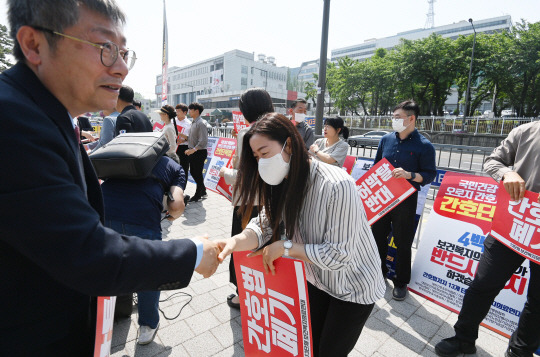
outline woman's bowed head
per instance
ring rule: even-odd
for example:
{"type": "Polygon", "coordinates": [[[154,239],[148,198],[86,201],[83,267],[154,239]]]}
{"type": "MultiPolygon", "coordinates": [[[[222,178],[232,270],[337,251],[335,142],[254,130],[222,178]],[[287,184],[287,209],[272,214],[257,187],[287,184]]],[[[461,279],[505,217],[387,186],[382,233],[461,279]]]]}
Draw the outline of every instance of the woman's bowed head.
{"type": "MultiPolygon", "coordinates": [[[[251,129],[244,136],[242,153],[238,177],[235,188],[239,194],[240,216],[249,218],[243,220],[243,226],[246,226],[254,205],[264,207],[266,216],[272,229],[272,236],[270,244],[250,254],[249,256],[263,255],[263,264],[266,271],[270,270],[274,274],[273,261],[285,253],[284,241],[281,240],[280,222],[284,220],[286,239],[292,240],[292,233],[297,231],[298,220],[306,192],[310,168],[309,158],[303,141],[293,124],[283,115],[276,113],[268,113],[252,125],[251,129]],[[258,196],[258,202],[254,201],[258,196]]],[[[218,243],[222,251],[218,257],[221,261],[234,251],[245,251],[257,248],[258,242],[255,232],[250,229],[245,229],[242,233],[232,238],[218,243]]],[[[308,261],[303,248],[295,242],[289,252],[290,256],[308,261]]]]}

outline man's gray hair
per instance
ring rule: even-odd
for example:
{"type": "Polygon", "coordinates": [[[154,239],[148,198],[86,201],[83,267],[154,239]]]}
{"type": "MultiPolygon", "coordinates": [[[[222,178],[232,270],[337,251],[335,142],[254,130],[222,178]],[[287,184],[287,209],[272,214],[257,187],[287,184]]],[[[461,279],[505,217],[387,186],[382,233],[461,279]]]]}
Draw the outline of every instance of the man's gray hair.
{"type": "MultiPolygon", "coordinates": [[[[13,54],[18,61],[24,60],[24,55],[16,39],[17,32],[21,26],[38,26],[58,32],[63,32],[65,28],[71,27],[77,23],[79,19],[79,10],[81,6],[105,16],[115,23],[123,25],[125,22],[125,16],[114,0],[8,0],[8,15],[10,27],[10,35],[14,42],[13,54]]],[[[54,51],[58,37],[48,33],[44,33],[50,46],[54,51]]]]}

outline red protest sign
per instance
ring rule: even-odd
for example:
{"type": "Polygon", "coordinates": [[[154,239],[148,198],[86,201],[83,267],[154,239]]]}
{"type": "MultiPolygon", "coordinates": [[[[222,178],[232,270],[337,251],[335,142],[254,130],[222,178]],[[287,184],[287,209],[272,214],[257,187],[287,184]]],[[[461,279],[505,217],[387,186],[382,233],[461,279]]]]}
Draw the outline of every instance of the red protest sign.
{"type": "Polygon", "coordinates": [[[384,158],[356,181],[357,190],[361,198],[364,205],[369,224],[371,225],[395,207],[409,196],[414,193],[416,189],[405,179],[400,179],[392,178],[392,172],[395,168],[384,158]]]}
{"type": "Polygon", "coordinates": [[[347,155],[342,168],[349,174],[351,174],[356,161],[356,157],[354,156],[347,155]]]}
{"type": "Polygon", "coordinates": [[[233,111],[232,113],[234,126],[234,130],[238,133],[241,130],[247,127],[249,127],[250,124],[246,121],[245,120],[243,115],[242,112],[238,111],[233,111]]]}
{"type": "Polygon", "coordinates": [[[162,131],[162,130],[164,126],[164,124],[158,123],[154,123],[153,126],[153,131],[162,131]]]}
{"type": "Polygon", "coordinates": [[[110,297],[98,297],[97,306],[96,332],[94,352],[94,357],[106,357],[110,355],[111,344],[112,340],[113,327],[114,315],[116,296],[112,296],[110,297]]]}
{"type": "Polygon", "coordinates": [[[538,201],[539,194],[526,190],[524,198],[520,201],[511,201],[510,195],[506,191],[502,182],[500,183],[497,198],[497,207],[491,228],[491,235],[498,240],[519,254],[537,264],[540,264],[540,204],[538,201]]]}
{"type": "Polygon", "coordinates": [[[312,356],[311,336],[308,295],[303,261],[286,258],[280,258],[274,261],[276,275],[265,274],[262,261],[262,256],[247,258],[248,252],[237,252],[233,254],[237,277],[241,309],[244,350],[246,356],[301,356],[308,357],[312,356]]]}
{"type": "MultiPolygon", "coordinates": [[[[216,186],[216,191],[222,195],[230,201],[232,201],[232,185],[228,185],[223,177],[220,177],[220,178],[216,186]]],[[[232,166],[232,156],[234,156],[234,154],[235,150],[234,149],[230,161],[229,159],[225,167],[231,170],[232,166]]]]}
{"type": "Polygon", "coordinates": [[[474,224],[480,228],[485,235],[489,232],[497,203],[497,191],[498,187],[495,181],[490,177],[470,176],[470,180],[467,175],[451,172],[447,172],[440,187],[439,192],[433,206],[436,212],[442,216],[461,221],[474,224]]]}

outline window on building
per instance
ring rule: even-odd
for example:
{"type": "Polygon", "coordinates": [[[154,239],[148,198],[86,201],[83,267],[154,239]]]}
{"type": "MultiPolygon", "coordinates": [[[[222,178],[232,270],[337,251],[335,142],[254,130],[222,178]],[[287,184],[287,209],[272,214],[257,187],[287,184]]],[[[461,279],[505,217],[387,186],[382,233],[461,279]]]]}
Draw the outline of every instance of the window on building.
{"type": "Polygon", "coordinates": [[[243,65],[241,67],[241,73],[244,74],[248,74],[248,67],[243,65]]]}

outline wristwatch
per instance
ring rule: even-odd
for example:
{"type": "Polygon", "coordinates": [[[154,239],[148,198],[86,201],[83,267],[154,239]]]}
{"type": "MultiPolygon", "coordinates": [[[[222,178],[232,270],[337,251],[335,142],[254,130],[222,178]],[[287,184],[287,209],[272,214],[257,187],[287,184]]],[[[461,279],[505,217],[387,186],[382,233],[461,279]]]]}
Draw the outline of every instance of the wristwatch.
{"type": "Polygon", "coordinates": [[[286,240],[283,245],[284,245],[285,250],[284,252],[284,256],[288,257],[289,255],[289,249],[291,249],[293,245],[291,240],[286,240]]]}
{"type": "Polygon", "coordinates": [[[411,180],[414,180],[416,176],[415,172],[411,172],[411,180]]]}

